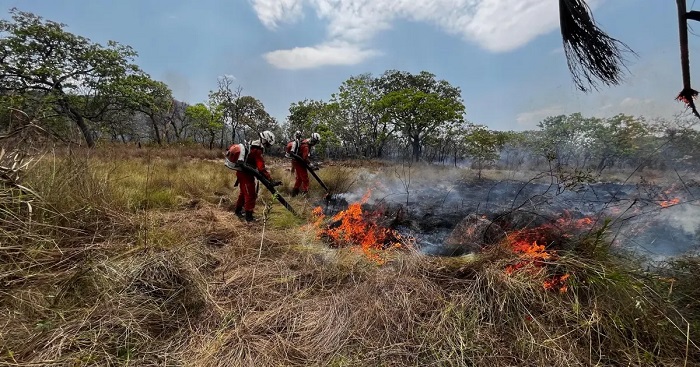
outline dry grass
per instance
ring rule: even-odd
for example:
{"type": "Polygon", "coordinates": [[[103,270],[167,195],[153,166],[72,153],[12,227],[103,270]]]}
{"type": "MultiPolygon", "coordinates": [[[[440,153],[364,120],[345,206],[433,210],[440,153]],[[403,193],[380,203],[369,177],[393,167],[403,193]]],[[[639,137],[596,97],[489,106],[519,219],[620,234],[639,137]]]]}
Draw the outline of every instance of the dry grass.
{"type": "MultiPolygon", "coordinates": [[[[319,242],[301,219],[291,217],[267,195],[261,195],[257,213],[267,221],[247,226],[225,210],[233,195],[231,175],[217,162],[192,162],[180,158],[128,157],[124,155],[48,156],[26,174],[26,181],[39,195],[23,192],[6,180],[0,190],[0,364],[19,365],[366,366],[604,366],[690,366],[700,364],[697,309],[678,309],[695,294],[674,298],[659,278],[615,259],[565,255],[547,268],[572,275],[568,293],[546,291],[542,285],[547,274],[539,270],[506,275],[505,267],[519,258],[501,246],[477,256],[457,258],[431,258],[412,252],[390,252],[386,265],[378,266],[353,249],[330,249],[319,242]]],[[[294,198],[293,204],[306,214],[313,205],[301,198],[294,198]]],[[[329,168],[329,182],[350,168],[329,168]]],[[[686,275],[696,280],[698,271],[686,275]]]]}

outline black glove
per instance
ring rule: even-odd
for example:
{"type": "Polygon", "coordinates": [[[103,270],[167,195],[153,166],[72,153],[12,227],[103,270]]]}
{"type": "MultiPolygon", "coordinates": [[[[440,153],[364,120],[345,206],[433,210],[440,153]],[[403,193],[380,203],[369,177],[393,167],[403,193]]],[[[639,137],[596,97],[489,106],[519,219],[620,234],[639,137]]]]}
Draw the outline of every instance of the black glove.
{"type": "Polygon", "coordinates": [[[283,184],[283,182],[281,181],[273,181],[271,182],[273,186],[279,186],[283,184]]]}

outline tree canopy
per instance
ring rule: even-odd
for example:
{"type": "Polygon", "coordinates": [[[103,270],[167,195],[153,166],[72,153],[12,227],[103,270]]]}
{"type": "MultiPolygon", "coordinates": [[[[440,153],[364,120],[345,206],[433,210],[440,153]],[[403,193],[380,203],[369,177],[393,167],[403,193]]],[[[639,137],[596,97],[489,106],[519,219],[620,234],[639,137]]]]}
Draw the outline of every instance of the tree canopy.
{"type": "Polygon", "coordinates": [[[152,81],[133,61],[137,54],[131,47],[110,41],[104,46],[67,31],[64,24],[46,20],[34,14],[11,9],[12,21],[0,20],[0,90],[3,95],[32,95],[58,114],[73,121],[81,131],[88,146],[95,146],[94,132],[91,123],[102,120],[108,112],[139,104],[152,113],[157,107],[156,99],[171,99],[167,86],[152,81]]]}

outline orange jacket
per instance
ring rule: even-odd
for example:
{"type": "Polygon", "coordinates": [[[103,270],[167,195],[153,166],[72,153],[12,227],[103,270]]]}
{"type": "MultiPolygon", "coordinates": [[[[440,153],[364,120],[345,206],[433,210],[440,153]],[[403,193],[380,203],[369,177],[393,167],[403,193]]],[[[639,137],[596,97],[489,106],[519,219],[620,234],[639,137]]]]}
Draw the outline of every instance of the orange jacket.
{"type": "Polygon", "coordinates": [[[246,162],[249,165],[256,168],[261,174],[269,180],[272,180],[270,173],[267,171],[263,157],[263,148],[256,146],[251,146],[246,162]]]}
{"type": "Polygon", "coordinates": [[[309,143],[307,138],[307,140],[302,141],[299,147],[298,154],[307,164],[311,163],[309,159],[310,147],[309,143]]]}

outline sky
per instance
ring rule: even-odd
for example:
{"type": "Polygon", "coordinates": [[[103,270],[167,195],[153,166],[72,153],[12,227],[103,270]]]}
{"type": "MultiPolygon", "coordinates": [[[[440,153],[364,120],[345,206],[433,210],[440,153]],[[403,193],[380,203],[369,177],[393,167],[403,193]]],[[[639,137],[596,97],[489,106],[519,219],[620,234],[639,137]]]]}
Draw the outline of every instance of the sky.
{"type": "MultiPolygon", "coordinates": [[[[208,92],[217,87],[217,78],[226,75],[233,76],[245,95],[251,95],[261,100],[270,114],[281,122],[285,121],[290,104],[306,99],[328,100],[350,76],[367,73],[377,76],[390,68],[417,73],[425,69],[461,89],[468,121],[499,130],[523,130],[536,128],[537,123],[547,116],[580,112],[587,116],[607,117],[620,113],[644,116],[670,118],[686,109],[674,99],[682,87],[678,43],[677,13],[674,2],[658,0],[589,0],[596,21],[610,35],[626,43],[638,56],[629,56],[628,71],[623,84],[587,93],[576,90],[567,67],[559,31],[558,0],[120,0],[0,0],[0,17],[9,18],[8,9],[15,7],[67,25],[67,30],[102,44],[112,40],[131,46],[138,52],[137,64],[154,78],[168,84],[177,99],[193,104],[206,101],[208,92]]],[[[691,74],[700,85],[700,37],[690,34],[691,74]]],[[[700,1],[688,0],[689,9],[700,10],[700,1]]],[[[700,22],[695,28],[700,35],[700,22]]]]}

